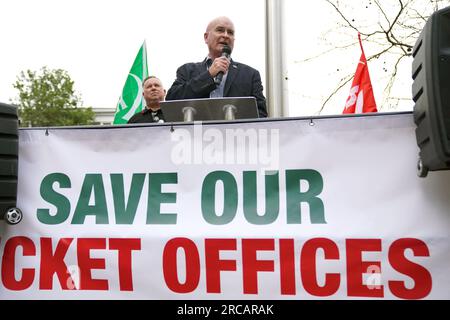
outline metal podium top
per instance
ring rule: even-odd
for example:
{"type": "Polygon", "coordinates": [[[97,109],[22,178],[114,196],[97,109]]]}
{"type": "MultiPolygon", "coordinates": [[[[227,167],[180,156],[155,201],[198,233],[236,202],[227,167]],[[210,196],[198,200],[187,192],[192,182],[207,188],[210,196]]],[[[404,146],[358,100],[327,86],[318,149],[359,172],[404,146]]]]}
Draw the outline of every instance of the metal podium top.
{"type": "Polygon", "coordinates": [[[185,120],[185,110],[191,108],[193,115],[193,120],[197,121],[218,120],[225,120],[225,106],[231,105],[235,107],[234,118],[237,119],[247,119],[258,118],[257,104],[255,97],[227,97],[223,98],[216,98],[194,99],[178,100],[164,101],[159,104],[161,108],[166,122],[181,122],[185,120]]]}

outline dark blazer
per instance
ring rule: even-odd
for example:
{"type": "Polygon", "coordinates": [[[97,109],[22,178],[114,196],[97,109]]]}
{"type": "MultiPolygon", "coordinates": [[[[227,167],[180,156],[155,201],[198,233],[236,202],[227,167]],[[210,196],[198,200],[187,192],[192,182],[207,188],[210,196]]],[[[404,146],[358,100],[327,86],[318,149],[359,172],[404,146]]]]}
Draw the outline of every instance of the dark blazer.
{"type": "Polygon", "coordinates": [[[127,123],[129,124],[134,123],[148,123],[159,122],[159,120],[165,121],[164,116],[161,109],[158,109],[155,113],[155,117],[153,114],[151,110],[146,107],[143,108],[145,109],[140,112],[136,113],[129,119],[127,123]]]}
{"type": "MultiPolygon", "coordinates": [[[[196,99],[199,98],[209,98],[210,94],[216,87],[214,80],[208,72],[205,58],[205,61],[196,63],[188,63],[178,68],[176,79],[167,93],[166,100],[196,99]]],[[[263,92],[263,88],[259,72],[255,69],[247,65],[231,60],[224,88],[224,97],[237,97],[254,96],[257,101],[258,111],[259,117],[267,117],[266,101],[263,92]]]]}

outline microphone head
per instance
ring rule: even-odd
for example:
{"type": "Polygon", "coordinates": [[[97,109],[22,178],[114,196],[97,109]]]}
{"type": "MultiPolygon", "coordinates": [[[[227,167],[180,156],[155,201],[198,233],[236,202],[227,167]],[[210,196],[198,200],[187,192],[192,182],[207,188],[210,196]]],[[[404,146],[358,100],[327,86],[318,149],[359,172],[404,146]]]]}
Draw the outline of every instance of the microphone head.
{"type": "Polygon", "coordinates": [[[222,53],[224,53],[228,55],[230,55],[232,50],[231,51],[231,47],[227,45],[224,45],[222,49],[222,53]]]}

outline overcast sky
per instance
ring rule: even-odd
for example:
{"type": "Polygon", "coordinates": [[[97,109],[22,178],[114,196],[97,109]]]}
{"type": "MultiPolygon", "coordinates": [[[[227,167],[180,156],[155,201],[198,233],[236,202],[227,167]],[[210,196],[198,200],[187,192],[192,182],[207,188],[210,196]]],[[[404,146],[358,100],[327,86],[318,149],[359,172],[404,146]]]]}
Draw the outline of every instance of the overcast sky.
{"type": "MultiPolygon", "coordinates": [[[[146,0],[5,0],[0,2],[1,17],[0,22],[0,102],[7,102],[18,94],[12,85],[20,71],[28,69],[37,70],[43,66],[65,69],[75,82],[75,88],[81,94],[84,106],[99,108],[115,108],[128,72],[143,41],[147,42],[149,73],[160,77],[167,90],[175,78],[176,69],[184,63],[202,60],[208,52],[203,40],[203,34],[209,21],[217,16],[226,15],[233,20],[236,30],[235,48],[232,55],[234,60],[248,64],[259,70],[265,83],[265,65],[264,0],[166,0],[162,1],[146,0]]],[[[297,63],[319,51],[320,37],[340,19],[331,7],[323,1],[284,0],[287,8],[285,18],[288,55],[289,97],[290,116],[315,114],[322,101],[319,97],[328,94],[337,81],[329,75],[334,71],[337,59],[355,71],[361,53],[357,48],[345,55],[336,56],[327,61],[314,64],[303,65],[297,63]]],[[[348,88],[323,113],[341,113],[350,87],[348,83],[348,88]]],[[[376,98],[381,94],[376,78],[376,71],[369,65],[376,98]]],[[[404,71],[406,97],[410,90],[410,71],[408,66],[404,71]]]]}

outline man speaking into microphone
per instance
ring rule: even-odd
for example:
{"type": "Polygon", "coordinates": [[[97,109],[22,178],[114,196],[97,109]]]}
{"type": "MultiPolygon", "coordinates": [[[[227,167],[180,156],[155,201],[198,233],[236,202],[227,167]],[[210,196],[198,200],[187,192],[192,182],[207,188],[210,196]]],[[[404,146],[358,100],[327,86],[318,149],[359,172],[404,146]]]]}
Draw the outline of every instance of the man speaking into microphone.
{"type": "Polygon", "coordinates": [[[202,62],[194,63],[188,63],[178,68],[176,78],[166,96],[166,100],[173,100],[222,97],[239,97],[252,96],[256,98],[258,109],[258,114],[260,118],[267,117],[266,100],[263,94],[263,88],[259,72],[255,69],[249,66],[235,61],[230,57],[234,46],[235,34],[235,30],[233,22],[228,17],[218,17],[211,21],[208,25],[204,35],[204,40],[208,47],[209,52],[207,57],[202,62]]]}

